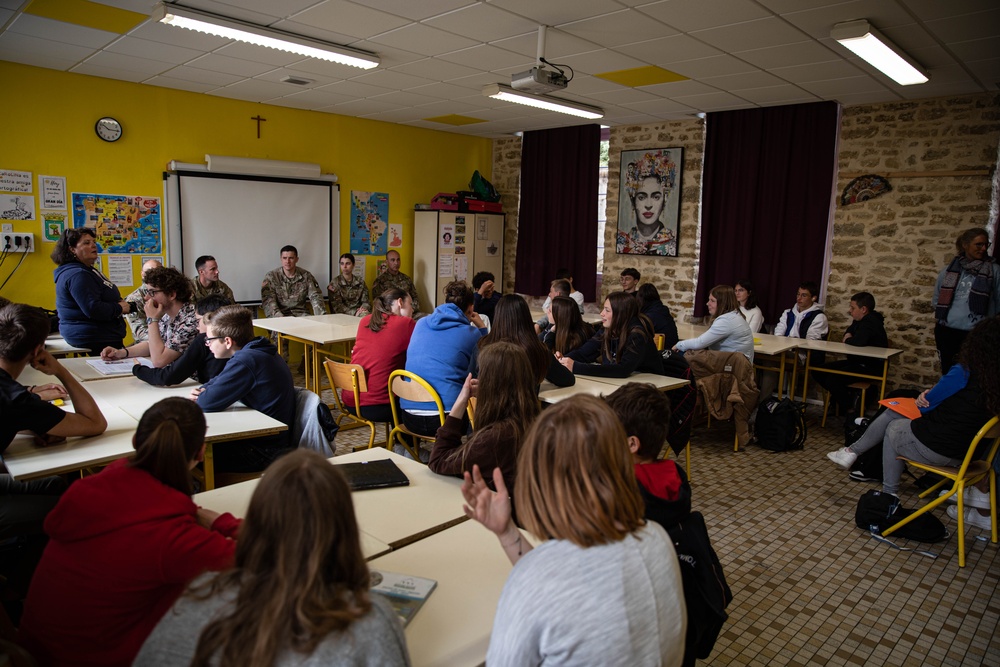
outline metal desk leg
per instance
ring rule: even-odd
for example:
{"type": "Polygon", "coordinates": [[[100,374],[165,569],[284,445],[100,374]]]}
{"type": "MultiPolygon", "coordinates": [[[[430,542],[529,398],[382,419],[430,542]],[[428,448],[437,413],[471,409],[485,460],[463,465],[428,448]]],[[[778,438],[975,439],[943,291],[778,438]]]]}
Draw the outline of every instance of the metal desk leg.
{"type": "Polygon", "coordinates": [[[205,442],[205,450],[203,463],[203,467],[206,490],[211,490],[215,488],[214,481],[214,459],[213,444],[210,442],[205,442]]]}

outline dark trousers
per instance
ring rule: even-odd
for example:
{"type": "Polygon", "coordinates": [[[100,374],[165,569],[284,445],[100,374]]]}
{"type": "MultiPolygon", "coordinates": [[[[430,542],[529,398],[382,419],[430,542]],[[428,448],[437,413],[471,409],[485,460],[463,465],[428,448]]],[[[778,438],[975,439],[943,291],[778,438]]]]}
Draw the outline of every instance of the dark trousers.
{"type": "MultiPolygon", "coordinates": [[[[393,423],[391,404],[381,404],[377,405],[360,406],[360,416],[365,419],[378,423],[393,423]]],[[[351,414],[358,415],[356,407],[344,406],[351,414]]]]}
{"type": "Polygon", "coordinates": [[[67,487],[66,482],[60,477],[55,476],[36,480],[22,482],[16,481],[9,474],[0,474],[0,540],[19,535],[43,535],[42,525],[46,515],[56,504],[67,487]]]}
{"type": "Polygon", "coordinates": [[[935,337],[935,344],[939,354],[941,365],[941,375],[946,374],[951,367],[956,363],[958,354],[965,339],[969,335],[969,330],[964,330],[954,329],[938,323],[935,327],[934,333],[935,337]]]}

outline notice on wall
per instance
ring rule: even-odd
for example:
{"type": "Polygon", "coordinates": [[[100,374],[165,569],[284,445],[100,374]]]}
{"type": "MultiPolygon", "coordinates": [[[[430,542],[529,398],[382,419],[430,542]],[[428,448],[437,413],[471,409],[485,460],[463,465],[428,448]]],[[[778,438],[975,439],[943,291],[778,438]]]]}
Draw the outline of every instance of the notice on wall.
{"type": "Polygon", "coordinates": [[[0,219],[11,220],[35,220],[35,212],[34,197],[30,195],[0,195],[0,219]]]}
{"type": "Polygon", "coordinates": [[[366,273],[366,257],[362,255],[355,255],[355,265],[353,271],[353,276],[359,276],[364,280],[366,273]]]}
{"type": "Polygon", "coordinates": [[[4,169],[0,169],[0,191],[16,193],[23,193],[27,194],[32,192],[32,172],[28,171],[21,171],[4,169]]]}
{"type": "Polygon", "coordinates": [[[463,255],[456,255],[454,258],[454,279],[464,281],[468,279],[468,268],[467,257],[463,255]]]}
{"type": "Polygon", "coordinates": [[[41,201],[40,208],[67,210],[66,197],[66,182],[64,177],[39,175],[39,189],[41,201]]]}
{"type": "Polygon", "coordinates": [[[488,240],[488,218],[481,217],[476,220],[477,226],[477,233],[476,240],[488,240]]]}
{"type": "Polygon", "coordinates": [[[440,278],[452,278],[454,274],[453,255],[450,253],[439,255],[439,266],[438,273],[440,278]]]}
{"type": "Polygon", "coordinates": [[[39,212],[42,223],[42,233],[45,241],[53,242],[58,241],[64,229],[69,214],[65,211],[56,211],[42,210],[39,212]]]}
{"type": "Polygon", "coordinates": [[[132,266],[132,257],[129,255],[108,255],[107,260],[107,274],[109,279],[118,286],[134,286],[132,266]]]}
{"type": "Polygon", "coordinates": [[[401,224],[390,224],[389,229],[388,248],[400,248],[402,244],[403,233],[401,224]]]}
{"type": "Polygon", "coordinates": [[[451,249],[454,245],[454,225],[448,224],[442,224],[440,227],[439,244],[439,248],[444,249],[451,249]]]}

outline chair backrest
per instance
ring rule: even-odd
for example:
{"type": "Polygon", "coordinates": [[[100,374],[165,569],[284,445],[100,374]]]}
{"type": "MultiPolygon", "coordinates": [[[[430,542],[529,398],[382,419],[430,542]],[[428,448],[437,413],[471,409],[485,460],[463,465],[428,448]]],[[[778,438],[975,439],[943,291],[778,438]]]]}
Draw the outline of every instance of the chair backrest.
{"type": "Polygon", "coordinates": [[[984,459],[980,457],[990,467],[1000,445],[1000,417],[994,416],[980,429],[974,437],[971,443],[958,473],[958,477],[964,477],[968,468],[975,457],[980,444],[983,440],[993,439],[993,443],[989,448],[984,459]]]}
{"type": "Polygon", "coordinates": [[[360,405],[360,394],[368,392],[367,383],[363,367],[358,364],[341,363],[328,359],[323,362],[338,408],[341,412],[345,411],[341,402],[335,390],[349,391],[354,394],[355,406],[360,405]]]}
{"type": "Polygon", "coordinates": [[[398,399],[402,399],[424,403],[430,402],[436,404],[442,426],[445,420],[445,411],[442,400],[436,391],[426,380],[411,372],[403,370],[396,370],[391,373],[388,382],[388,388],[394,421],[397,426],[401,424],[398,412],[398,399]]]}
{"type": "Polygon", "coordinates": [[[470,421],[470,425],[475,429],[475,413],[477,400],[477,396],[470,396],[468,400],[467,407],[467,413],[469,417],[470,421]]]}

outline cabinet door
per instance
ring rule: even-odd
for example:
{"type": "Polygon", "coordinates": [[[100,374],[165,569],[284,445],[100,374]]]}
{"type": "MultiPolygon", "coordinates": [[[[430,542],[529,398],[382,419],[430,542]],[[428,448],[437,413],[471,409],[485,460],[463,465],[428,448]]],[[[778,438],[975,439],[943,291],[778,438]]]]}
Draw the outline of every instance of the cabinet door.
{"type": "Polygon", "coordinates": [[[502,291],[503,279],[503,258],[504,214],[468,213],[470,232],[466,235],[472,246],[473,257],[471,261],[469,280],[476,272],[487,271],[495,276],[496,291],[502,291]]]}

